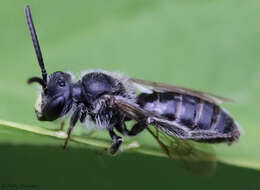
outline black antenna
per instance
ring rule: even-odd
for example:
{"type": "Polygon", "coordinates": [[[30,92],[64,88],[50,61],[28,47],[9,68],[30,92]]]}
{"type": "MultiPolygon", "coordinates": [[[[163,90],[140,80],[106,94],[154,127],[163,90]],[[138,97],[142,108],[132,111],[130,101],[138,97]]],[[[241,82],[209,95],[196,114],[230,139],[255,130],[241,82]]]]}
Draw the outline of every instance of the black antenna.
{"type": "Polygon", "coordinates": [[[47,80],[47,72],[46,72],[43,60],[42,55],[40,48],[39,42],[37,36],[33,22],[31,14],[30,7],[28,4],[25,9],[26,17],[32,39],[35,50],[39,64],[39,65],[41,69],[43,80],[45,84],[44,83],[44,88],[46,88],[47,80]]]}

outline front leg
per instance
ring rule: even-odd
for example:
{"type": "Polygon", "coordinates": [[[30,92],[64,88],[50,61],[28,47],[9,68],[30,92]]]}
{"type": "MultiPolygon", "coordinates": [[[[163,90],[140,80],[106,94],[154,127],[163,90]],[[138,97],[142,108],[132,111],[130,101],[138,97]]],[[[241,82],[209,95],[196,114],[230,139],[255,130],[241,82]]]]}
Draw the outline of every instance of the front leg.
{"type": "Polygon", "coordinates": [[[78,106],[72,115],[70,121],[70,125],[67,131],[67,137],[64,144],[63,148],[65,149],[67,146],[71,133],[77,122],[81,116],[83,112],[84,105],[83,104],[79,104],[78,106]]]}

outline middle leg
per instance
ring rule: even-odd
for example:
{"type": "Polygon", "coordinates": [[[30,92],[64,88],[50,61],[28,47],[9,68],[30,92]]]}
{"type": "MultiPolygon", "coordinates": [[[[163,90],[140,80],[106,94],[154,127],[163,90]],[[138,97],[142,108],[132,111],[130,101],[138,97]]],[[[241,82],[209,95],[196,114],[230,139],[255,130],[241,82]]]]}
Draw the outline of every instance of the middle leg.
{"type": "Polygon", "coordinates": [[[121,137],[117,135],[116,134],[113,130],[114,129],[109,129],[109,133],[111,138],[112,138],[113,142],[109,149],[109,152],[113,155],[119,150],[120,146],[121,145],[123,141],[122,137],[121,137]]]}

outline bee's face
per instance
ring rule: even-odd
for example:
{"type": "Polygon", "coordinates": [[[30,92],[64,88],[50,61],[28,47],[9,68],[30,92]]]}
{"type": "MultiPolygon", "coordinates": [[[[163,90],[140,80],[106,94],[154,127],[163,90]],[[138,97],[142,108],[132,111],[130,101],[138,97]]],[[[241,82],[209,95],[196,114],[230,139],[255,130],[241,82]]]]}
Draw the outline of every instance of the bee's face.
{"type": "Polygon", "coordinates": [[[71,78],[69,74],[61,72],[55,72],[49,76],[49,79],[47,85],[47,90],[43,91],[39,96],[36,101],[35,106],[35,110],[37,117],[40,121],[52,121],[58,119],[58,118],[63,116],[70,110],[71,106],[72,99],[71,98],[71,78]]]}
{"type": "Polygon", "coordinates": [[[42,96],[40,93],[36,100],[35,105],[34,109],[35,108],[36,115],[37,113],[37,118],[41,118],[42,116],[41,103],[42,105],[42,96]]]}

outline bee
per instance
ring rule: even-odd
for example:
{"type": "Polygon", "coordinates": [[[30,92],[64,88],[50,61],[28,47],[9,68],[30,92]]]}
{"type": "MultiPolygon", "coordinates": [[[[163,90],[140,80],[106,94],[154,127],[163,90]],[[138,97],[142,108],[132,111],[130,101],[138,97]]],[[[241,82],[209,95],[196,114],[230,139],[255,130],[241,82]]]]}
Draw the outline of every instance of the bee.
{"type": "Polygon", "coordinates": [[[207,93],[171,85],[132,78],[119,74],[98,70],[89,72],[84,75],[77,81],[73,81],[72,74],[60,71],[57,71],[51,74],[47,74],[32,18],[30,8],[28,5],[25,9],[27,21],[40,68],[41,68],[42,78],[38,77],[32,77],[28,79],[28,84],[37,83],[42,87],[42,91],[38,100],[38,106],[35,110],[38,120],[43,121],[53,121],[66,116],[71,113],[70,121],[65,142],[63,147],[66,148],[72,131],[78,121],[83,124],[87,121],[92,121],[97,127],[107,130],[112,140],[112,144],[108,150],[111,154],[115,154],[119,149],[124,140],[118,133],[127,136],[135,136],[146,130],[152,135],[159,144],[165,153],[173,160],[181,161],[188,168],[194,171],[209,170],[214,167],[216,159],[214,154],[207,145],[217,143],[226,143],[230,145],[239,139],[240,133],[240,128],[238,124],[230,115],[227,111],[220,107],[221,103],[232,100],[207,93]],[[135,121],[135,123],[129,130],[126,126],[126,121],[135,121]]]}

